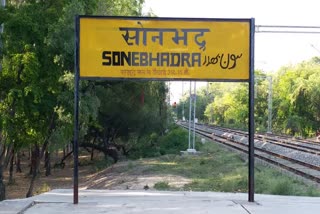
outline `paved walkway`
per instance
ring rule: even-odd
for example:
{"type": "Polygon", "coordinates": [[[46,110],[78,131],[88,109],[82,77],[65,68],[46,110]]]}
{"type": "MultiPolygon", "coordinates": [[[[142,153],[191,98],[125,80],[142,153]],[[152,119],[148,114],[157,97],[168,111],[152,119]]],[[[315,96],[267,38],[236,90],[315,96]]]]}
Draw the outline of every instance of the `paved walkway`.
{"type": "Polygon", "coordinates": [[[34,214],[51,214],[68,213],[91,214],[100,213],[121,214],[126,213],[134,214],[138,213],[149,214],[165,214],[169,213],[176,214],[202,214],[206,213],[229,214],[282,214],[286,213],[295,214],[314,214],[320,212],[320,197],[301,197],[262,195],[256,194],[255,197],[256,202],[250,204],[247,200],[247,194],[239,193],[192,192],[132,191],[87,190],[81,190],[79,196],[79,204],[73,205],[73,192],[69,189],[59,189],[27,199],[13,200],[7,200],[0,203],[0,214],[11,214],[15,213],[34,214]]]}

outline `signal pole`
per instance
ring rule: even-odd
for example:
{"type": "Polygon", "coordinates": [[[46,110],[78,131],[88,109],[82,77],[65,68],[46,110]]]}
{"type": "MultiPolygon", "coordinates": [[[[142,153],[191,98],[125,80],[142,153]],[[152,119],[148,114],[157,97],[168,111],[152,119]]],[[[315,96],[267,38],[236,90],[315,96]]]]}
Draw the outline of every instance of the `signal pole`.
{"type": "Polygon", "coordinates": [[[184,112],[184,103],[183,99],[184,91],[184,83],[182,80],[182,93],[181,97],[182,105],[182,121],[186,120],[185,119],[184,112]]]}
{"type": "Polygon", "coordinates": [[[268,126],[267,131],[268,133],[272,133],[272,76],[268,76],[267,78],[269,82],[269,86],[268,101],[268,126]]]}
{"type": "Polygon", "coordinates": [[[191,94],[191,81],[190,81],[189,96],[189,119],[188,117],[189,121],[188,120],[189,124],[189,130],[188,145],[188,150],[191,149],[191,116],[192,108],[191,101],[192,101],[191,94]]]}
{"type": "Polygon", "coordinates": [[[195,152],[195,127],[196,129],[195,125],[196,121],[195,122],[196,118],[196,80],[194,83],[194,93],[193,100],[194,104],[193,115],[193,143],[192,148],[195,152]]]}

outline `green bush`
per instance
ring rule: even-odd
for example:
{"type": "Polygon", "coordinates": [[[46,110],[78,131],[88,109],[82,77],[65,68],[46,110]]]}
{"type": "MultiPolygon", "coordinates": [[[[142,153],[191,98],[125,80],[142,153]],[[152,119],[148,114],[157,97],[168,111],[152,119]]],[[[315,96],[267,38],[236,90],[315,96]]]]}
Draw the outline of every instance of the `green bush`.
{"type": "MultiPolygon", "coordinates": [[[[152,133],[148,135],[141,137],[133,142],[131,143],[135,146],[130,150],[129,157],[133,159],[144,158],[157,157],[161,155],[172,154],[179,154],[181,150],[186,150],[188,146],[188,132],[185,130],[175,125],[170,127],[169,131],[164,135],[160,136],[156,133],[152,133]]],[[[196,143],[196,147],[201,143],[196,143]]]]}
{"type": "Polygon", "coordinates": [[[108,158],[103,158],[100,160],[96,160],[94,163],[94,168],[96,172],[100,171],[112,165],[113,164],[113,160],[112,159],[107,157],[108,158]]]}
{"type": "Polygon", "coordinates": [[[263,168],[259,166],[256,175],[256,188],[255,188],[257,193],[267,194],[284,195],[310,196],[319,196],[320,194],[319,189],[311,187],[307,185],[300,181],[294,179],[279,172],[269,168],[263,168]]]}
{"type": "Polygon", "coordinates": [[[292,193],[296,192],[294,190],[294,186],[292,184],[289,180],[284,180],[282,181],[281,181],[277,183],[276,182],[274,186],[272,186],[271,190],[271,194],[278,195],[295,195],[292,193]]]}
{"type": "Polygon", "coordinates": [[[157,141],[159,137],[157,133],[152,133],[139,138],[132,138],[130,143],[129,141],[129,143],[133,145],[131,149],[130,148],[129,158],[131,159],[148,158],[152,157],[156,157],[160,156],[160,154],[159,149],[157,145],[157,141]]]}
{"type": "Polygon", "coordinates": [[[35,195],[37,195],[47,192],[51,191],[51,190],[50,186],[46,183],[44,183],[35,191],[35,195]]]}
{"type": "Polygon", "coordinates": [[[188,135],[187,131],[178,127],[174,127],[173,129],[169,131],[166,135],[159,138],[158,145],[160,149],[160,153],[161,155],[170,154],[179,154],[181,150],[186,150],[188,146],[188,135]]]}
{"type": "Polygon", "coordinates": [[[157,190],[166,190],[170,189],[170,187],[168,183],[169,182],[162,181],[160,182],[158,182],[154,184],[154,188],[157,190]]]}

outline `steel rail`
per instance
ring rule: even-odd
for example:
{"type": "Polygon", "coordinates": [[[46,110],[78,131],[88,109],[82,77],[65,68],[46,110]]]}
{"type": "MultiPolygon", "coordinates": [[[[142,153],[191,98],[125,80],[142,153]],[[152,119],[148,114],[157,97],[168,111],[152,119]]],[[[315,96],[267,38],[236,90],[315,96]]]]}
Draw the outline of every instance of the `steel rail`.
{"type": "MultiPolygon", "coordinates": [[[[268,143],[275,144],[280,146],[297,150],[312,154],[319,155],[320,155],[320,145],[319,148],[312,147],[305,145],[298,144],[290,142],[288,142],[292,139],[286,138],[281,138],[286,141],[283,141],[278,139],[274,139],[274,138],[267,135],[255,135],[255,138],[258,139],[265,139],[268,143]],[[307,149],[309,150],[304,150],[307,149]]],[[[218,127],[220,128],[210,126],[211,128],[226,132],[233,134],[235,133],[239,135],[247,137],[248,134],[247,133],[242,131],[218,127]]],[[[314,146],[318,144],[310,142],[295,140],[297,142],[312,145],[314,146]]]]}
{"type": "MultiPolygon", "coordinates": [[[[248,145],[229,139],[219,136],[215,135],[213,136],[211,135],[212,133],[206,130],[201,130],[200,132],[199,128],[196,132],[196,133],[207,138],[209,138],[228,147],[230,147],[239,151],[246,153],[248,153],[248,145]],[[243,147],[244,148],[239,148],[239,146],[243,147]]],[[[262,155],[255,153],[254,156],[262,160],[287,170],[300,176],[313,181],[320,183],[320,177],[317,177],[313,175],[307,173],[295,167],[291,167],[282,163],[276,161],[262,155]]],[[[288,157],[269,151],[259,148],[255,147],[255,150],[259,151],[259,152],[267,154],[273,157],[274,157],[294,163],[313,170],[320,171],[320,166],[318,166],[307,163],[288,157]]],[[[183,128],[187,128],[184,125],[180,124],[183,128]]]]}

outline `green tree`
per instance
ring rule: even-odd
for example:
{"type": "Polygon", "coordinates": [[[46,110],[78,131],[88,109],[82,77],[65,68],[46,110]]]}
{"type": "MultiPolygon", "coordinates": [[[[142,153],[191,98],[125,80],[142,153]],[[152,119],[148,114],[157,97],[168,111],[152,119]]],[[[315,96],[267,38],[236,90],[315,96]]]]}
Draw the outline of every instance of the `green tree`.
{"type": "MultiPolygon", "coordinates": [[[[37,1],[33,0],[17,1],[8,1],[7,10],[1,10],[0,17],[5,22],[6,30],[2,37],[3,41],[2,62],[3,68],[0,74],[0,106],[1,116],[0,121],[1,145],[13,145],[18,148],[33,146],[33,156],[31,164],[32,172],[32,177],[27,197],[32,195],[33,186],[39,167],[40,160],[47,148],[58,148],[70,143],[72,136],[73,95],[74,47],[74,15],[88,14],[111,15],[140,15],[143,1],[127,0],[110,1],[94,0],[89,1],[81,0],[45,0],[37,1]]],[[[80,112],[81,130],[80,134],[83,139],[92,125],[96,123],[100,105],[100,100],[97,95],[95,83],[88,81],[82,81],[80,89],[81,105],[80,112]]],[[[0,169],[0,181],[3,176],[0,169]]]]}
{"type": "Polygon", "coordinates": [[[3,35],[3,68],[0,78],[2,92],[1,97],[2,128],[2,133],[5,137],[7,144],[17,145],[21,148],[20,144],[33,144],[35,152],[32,168],[34,173],[38,165],[40,155],[35,151],[41,151],[38,146],[47,144],[48,136],[52,129],[51,119],[54,113],[53,108],[56,102],[54,94],[56,91],[56,86],[54,83],[57,78],[55,71],[56,66],[50,62],[50,54],[44,43],[45,37],[48,31],[47,26],[51,18],[58,18],[59,10],[55,11],[48,6],[53,6],[55,1],[43,1],[39,2],[31,1],[27,1],[17,6],[15,2],[7,7],[7,18],[5,23],[6,29],[3,35]]]}
{"type": "Polygon", "coordinates": [[[275,122],[275,126],[277,130],[284,133],[288,133],[293,135],[312,136],[319,127],[319,88],[319,82],[317,77],[320,72],[319,58],[314,58],[310,60],[300,63],[294,66],[284,67],[276,74],[275,85],[275,114],[276,118],[275,122]]]}

